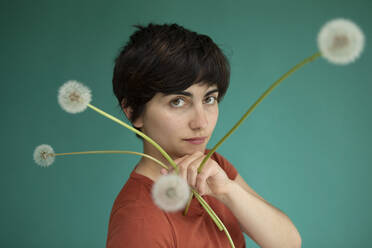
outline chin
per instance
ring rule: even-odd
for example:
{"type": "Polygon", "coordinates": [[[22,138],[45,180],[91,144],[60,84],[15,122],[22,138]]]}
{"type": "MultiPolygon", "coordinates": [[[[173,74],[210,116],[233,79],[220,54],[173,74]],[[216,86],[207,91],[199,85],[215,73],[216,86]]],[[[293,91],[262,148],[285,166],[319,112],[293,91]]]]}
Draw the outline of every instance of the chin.
{"type": "Polygon", "coordinates": [[[189,149],[191,150],[186,153],[188,154],[192,154],[199,151],[200,152],[204,153],[206,148],[204,144],[203,146],[195,147],[191,149],[189,149]]]}

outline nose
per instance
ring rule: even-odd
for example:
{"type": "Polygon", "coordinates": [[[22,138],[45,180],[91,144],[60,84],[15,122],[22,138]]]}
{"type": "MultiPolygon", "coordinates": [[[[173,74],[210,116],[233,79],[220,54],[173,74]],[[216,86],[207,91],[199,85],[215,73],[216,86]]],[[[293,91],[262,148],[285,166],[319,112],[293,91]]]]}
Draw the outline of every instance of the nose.
{"type": "Polygon", "coordinates": [[[191,129],[194,130],[199,130],[204,129],[206,128],[208,124],[208,120],[206,110],[202,107],[204,106],[197,105],[199,106],[195,106],[192,115],[192,117],[189,124],[191,129]]]}

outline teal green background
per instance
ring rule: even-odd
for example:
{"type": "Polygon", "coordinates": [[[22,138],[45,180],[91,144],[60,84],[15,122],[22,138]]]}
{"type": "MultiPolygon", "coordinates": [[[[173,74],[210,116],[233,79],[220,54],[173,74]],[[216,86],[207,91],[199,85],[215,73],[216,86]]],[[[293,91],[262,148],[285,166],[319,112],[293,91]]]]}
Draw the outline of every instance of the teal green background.
{"type": "MultiPolygon", "coordinates": [[[[330,19],[342,17],[355,21],[365,32],[366,48],[360,59],[348,66],[337,66],[320,59],[306,66],[289,78],[266,99],[218,151],[232,162],[249,185],[268,201],[288,215],[299,230],[304,247],[369,247],[372,227],[371,167],[372,163],[371,138],[372,55],[371,50],[372,2],[367,0],[341,1],[215,1],[138,0],[120,1],[14,1],[0,2],[1,138],[2,159],[0,177],[1,211],[0,247],[105,247],[109,216],[113,202],[140,157],[129,155],[93,155],[61,157],[48,169],[39,167],[33,162],[32,155],[35,147],[44,143],[49,144],[58,152],[117,149],[141,151],[141,142],[129,131],[89,109],[83,113],[75,115],[66,114],[57,104],[57,90],[67,80],[76,79],[89,86],[93,94],[92,104],[125,121],[113,95],[111,84],[113,61],[120,48],[134,30],[132,24],[163,23],[177,23],[195,31],[209,35],[224,50],[231,62],[232,71],[230,88],[220,106],[220,118],[209,147],[216,143],[233,125],[256,99],[280,76],[301,60],[317,51],[316,37],[321,26],[330,19]]],[[[247,247],[258,247],[247,235],[247,247]]]]}

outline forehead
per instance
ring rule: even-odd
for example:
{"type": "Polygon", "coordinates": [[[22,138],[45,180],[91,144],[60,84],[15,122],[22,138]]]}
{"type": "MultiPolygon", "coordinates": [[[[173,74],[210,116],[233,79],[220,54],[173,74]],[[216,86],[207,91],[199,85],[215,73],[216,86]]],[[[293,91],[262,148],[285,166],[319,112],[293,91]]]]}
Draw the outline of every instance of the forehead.
{"type": "Polygon", "coordinates": [[[210,85],[206,83],[197,83],[199,84],[194,84],[190,86],[190,87],[185,90],[186,91],[206,91],[213,88],[213,89],[218,87],[217,86],[216,84],[212,84],[210,85]]]}
{"type": "Polygon", "coordinates": [[[205,83],[197,83],[199,84],[194,84],[187,88],[188,89],[173,92],[171,93],[166,93],[168,94],[161,93],[161,94],[163,97],[180,94],[183,95],[190,96],[199,95],[203,95],[213,90],[214,92],[219,89],[218,88],[216,84],[209,85],[205,83]]]}
{"type": "Polygon", "coordinates": [[[161,103],[164,101],[168,101],[168,99],[176,95],[184,95],[192,98],[195,97],[193,96],[202,98],[203,97],[211,91],[215,91],[209,94],[216,94],[215,89],[218,93],[218,89],[217,84],[213,84],[209,85],[206,83],[197,83],[199,84],[194,84],[187,88],[187,89],[174,92],[165,94],[160,92],[156,93],[152,98],[146,105],[151,105],[157,103],[161,103]]]}

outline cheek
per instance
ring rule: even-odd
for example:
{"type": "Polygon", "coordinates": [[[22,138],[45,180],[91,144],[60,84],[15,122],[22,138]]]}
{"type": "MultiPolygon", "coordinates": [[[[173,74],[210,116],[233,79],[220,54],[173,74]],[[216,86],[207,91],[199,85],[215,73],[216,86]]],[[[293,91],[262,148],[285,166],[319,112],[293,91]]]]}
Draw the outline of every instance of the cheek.
{"type": "Polygon", "coordinates": [[[181,129],[182,131],[182,125],[183,121],[181,117],[179,116],[170,114],[170,113],[163,111],[161,112],[157,112],[157,114],[152,116],[151,120],[149,120],[151,123],[151,131],[149,130],[154,137],[156,136],[163,137],[163,138],[170,135],[174,136],[176,132],[177,134],[181,129]]]}
{"type": "Polygon", "coordinates": [[[214,107],[210,112],[209,116],[210,124],[210,125],[213,130],[216,124],[218,119],[219,112],[218,105],[215,109],[214,107]]]}
{"type": "Polygon", "coordinates": [[[167,125],[168,130],[165,131],[169,133],[169,134],[178,139],[180,138],[184,138],[189,135],[189,118],[187,114],[179,114],[177,115],[171,115],[168,120],[167,125]]]}

